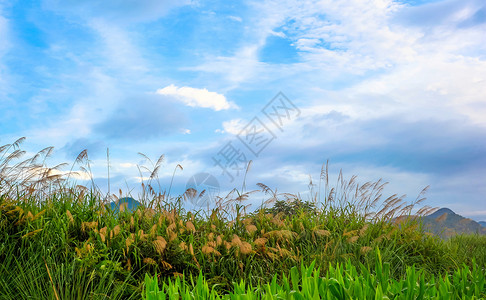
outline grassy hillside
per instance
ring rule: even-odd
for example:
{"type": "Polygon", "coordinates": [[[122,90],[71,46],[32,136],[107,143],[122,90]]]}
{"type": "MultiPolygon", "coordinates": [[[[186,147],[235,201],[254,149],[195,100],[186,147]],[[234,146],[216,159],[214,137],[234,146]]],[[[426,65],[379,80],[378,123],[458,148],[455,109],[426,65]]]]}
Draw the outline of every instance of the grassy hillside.
{"type": "MultiPolygon", "coordinates": [[[[183,205],[190,195],[186,194],[171,198],[153,192],[149,182],[144,185],[145,191],[136,210],[129,210],[123,205],[111,207],[110,201],[118,201],[115,195],[108,197],[96,190],[70,184],[69,175],[60,176],[44,165],[47,150],[28,160],[14,162],[21,155],[16,144],[0,148],[0,299],[139,299],[146,287],[145,277],[157,274],[161,283],[183,277],[187,279],[202,274],[209,288],[220,294],[235,292],[235,283],[244,282],[250,285],[262,286],[275,280],[275,284],[283,284],[294,266],[314,266],[322,276],[339,264],[353,266],[360,275],[366,270],[372,274],[376,273],[377,258],[376,251],[380,252],[380,264],[387,264],[390,279],[399,280],[406,278],[408,270],[413,264],[427,280],[450,274],[464,265],[481,270],[486,269],[486,239],[482,236],[463,236],[446,241],[420,231],[420,226],[413,219],[397,224],[391,221],[397,216],[409,214],[414,204],[405,205],[401,199],[393,196],[381,201],[381,193],[384,185],[381,181],[358,184],[355,177],[347,181],[341,175],[337,185],[332,187],[327,184],[327,172],[323,169],[324,194],[320,197],[323,201],[304,201],[293,195],[279,195],[261,183],[261,191],[269,196],[265,206],[250,210],[244,203],[250,194],[234,191],[221,199],[209,210],[185,211],[183,205]]],[[[76,163],[81,163],[85,157],[80,155],[76,163]]]]}

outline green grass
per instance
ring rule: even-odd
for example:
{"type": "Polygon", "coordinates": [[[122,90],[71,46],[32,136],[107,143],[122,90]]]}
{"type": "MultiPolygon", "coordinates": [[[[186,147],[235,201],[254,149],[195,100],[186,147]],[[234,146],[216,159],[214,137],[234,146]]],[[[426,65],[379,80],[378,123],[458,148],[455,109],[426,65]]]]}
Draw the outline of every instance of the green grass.
{"type": "Polygon", "coordinates": [[[243,280],[234,283],[233,291],[221,296],[207,281],[201,272],[196,278],[191,276],[187,281],[185,276],[172,280],[167,280],[160,287],[157,276],[151,277],[146,274],[144,299],[151,300],[160,300],[168,297],[186,299],[482,299],[486,297],[486,274],[474,262],[472,270],[466,264],[452,274],[439,275],[427,280],[422,270],[417,270],[415,266],[407,267],[405,279],[397,280],[392,279],[390,264],[381,262],[381,257],[378,248],[375,253],[377,258],[373,269],[369,270],[367,266],[360,264],[357,269],[349,259],[345,264],[330,265],[325,275],[321,277],[321,270],[315,268],[315,260],[307,268],[302,263],[300,269],[292,267],[288,275],[283,274],[280,282],[275,274],[270,282],[252,287],[243,280]]]}
{"type": "MultiPolygon", "coordinates": [[[[118,197],[102,195],[97,189],[74,185],[69,174],[62,176],[44,164],[50,151],[48,147],[32,158],[18,162],[22,154],[17,143],[0,147],[0,299],[139,299],[149,284],[155,292],[154,282],[149,280],[156,274],[170,287],[171,280],[180,287],[186,282],[184,293],[195,287],[190,278],[204,283],[204,289],[221,295],[241,292],[243,287],[258,295],[271,295],[274,287],[280,292],[289,292],[285,283],[291,277],[297,265],[311,266],[316,280],[327,286],[332,278],[341,274],[358,286],[363,278],[370,282],[369,289],[389,295],[396,290],[385,289],[378,271],[382,265],[391,286],[403,289],[412,271],[419,281],[436,282],[439,290],[444,278],[456,278],[456,274],[484,272],[486,268],[486,244],[484,236],[459,236],[446,241],[424,233],[413,219],[396,225],[393,221],[396,215],[407,216],[422,199],[409,204],[394,195],[382,201],[381,195],[384,185],[381,181],[359,184],[354,176],[347,182],[341,174],[336,185],[330,188],[326,166],[321,175],[322,187],[307,201],[290,194],[280,195],[260,183],[261,191],[269,196],[266,205],[250,211],[244,204],[249,193],[240,194],[236,191],[219,200],[211,210],[186,211],[182,208],[190,193],[175,197],[155,193],[152,184],[157,183],[156,173],[160,166],[161,158],[148,170],[150,180],[143,185],[142,206],[132,212],[125,210],[117,214],[104,204],[118,197]]],[[[76,161],[89,174],[89,161],[84,150],[76,161]]]]}

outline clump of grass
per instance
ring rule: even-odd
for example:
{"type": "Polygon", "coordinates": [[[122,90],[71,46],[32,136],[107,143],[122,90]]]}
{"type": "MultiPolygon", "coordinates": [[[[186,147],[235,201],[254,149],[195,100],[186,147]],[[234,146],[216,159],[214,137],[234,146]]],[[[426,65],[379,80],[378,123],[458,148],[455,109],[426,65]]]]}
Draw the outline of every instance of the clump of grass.
{"type": "Polygon", "coordinates": [[[466,264],[470,266],[472,265],[471,258],[474,258],[478,265],[482,266],[486,266],[486,235],[472,234],[462,234],[453,236],[446,242],[450,252],[454,253],[458,264],[466,264]]]}

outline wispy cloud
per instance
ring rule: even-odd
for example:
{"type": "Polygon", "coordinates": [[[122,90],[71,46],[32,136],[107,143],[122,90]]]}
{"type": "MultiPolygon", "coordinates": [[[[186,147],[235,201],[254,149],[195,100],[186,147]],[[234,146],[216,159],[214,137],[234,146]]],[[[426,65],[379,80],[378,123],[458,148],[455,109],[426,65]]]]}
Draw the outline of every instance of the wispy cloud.
{"type": "Polygon", "coordinates": [[[0,1],[0,107],[2,107],[2,102],[4,102],[7,97],[8,82],[7,79],[9,75],[6,65],[4,61],[4,57],[6,54],[10,46],[10,36],[8,28],[8,21],[3,15],[2,3],[0,1]]]}
{"type": "Polygon", "coordinates": [[[106,143],[100,140],[94,141],[88,138],[79,138],[71,142],[69,142],[60,150],[66,153],[66,157],[70,160],[74,160],[82,151],[87,150],[91,158],[99,157],[102,152],[106,149],[106,143]]]}
{"type": "Polygon", "coordinates": [[[230,15],[232,16],[228,16],[229,19],[237,22],[241,22],[243,21],[241,17],[237,16],[230,15]]]}
{"type": "Polygon", "coordinates": [[[232,102],[227,101],[226,97],[223,95],[215,92],[211,92],[206,89],[201,89],[189,87],[178,87],[172,84],[156,91],[156,94],[172,97],[188,106],[195,107],[210,108],[216,111],[231,109],[235,109],[239,107],[232,102]]]}
{"type": "Polygon", "coordinates": [[[216,132],[221,133],[229,133],[235,135],[239,134],[246,124],[244,120],[240,119],[233,119],[228,121],[224,121],[222,124],[223,129],[217,129],[216,132]]]}
{"type": "Polygon", "coordinates": [[[129,32],[116,24],[110,23],[103,19],[97,19],[88,21],[88,26],[98,35],[102,42],[103,47],[96,50],[99,54],[105,57],[103,64],[107,72],[122,72],[123,76],[117,75],[118,80],[125,80],[128,82],[133,82],[137,75],[139,76],[147,73],[149,69],[149,63],[142,57],[141,52],[130,36],[129,32]]]}
{"type": "Polygon", "coordinates": [[[185,68],[188,70],[214,74],[221,78],[226,83],[233,87],[238,86],[243,83],[249,81],[257,80],[256,73],[257,75],[264,66],[265,65],[258,61],[258,51],[259,47],[255,45],[249,45],[241,48],[232,56],[216,56],[208,55],[205,62],[196,66],[185,68]]]}
{"type": "Polygon", "coordinates": [[[172,100],[168,96],[163,97],[159,96],[146,94],[136,96],[128,97],[118,104],[109,117],[94,126],[94,132],[96,132],[104,138],[129,141],[136,140],[144,140],[173,134],[179,132],[184,129],[184,125],[187,121],[185,115],[180,111],[172,100]]]}
{"type": "Polygon", "coordinates": [[[456,0],[446,0],[448,1],[433,2],[419,6],[409,7],[401,12],[399,14],[399,18],[404,22],[410,26],[419,27],[427,29],[442,27],[454,27],[452,28],[475,26],[480,24],[486,22],[486,15],[484,14],[486,5],[482,0],[464,0],[460,1],[456,0]]]}
{"type": "Polygon", "coordinates": [[[45,7],[64,14],[76,15],[83,18],[100,18],[121,24],[125,24],[135,22],[147,22],[156,20],[167,14],[171,9],[192,3],[190,0],[166,0],[162,1],[154,0],[145,0],[141,1],[131,0],[98,1],[94,0],[82,1],[83,2],[72,0],[65,1],[55,0],[44,0],[45,7]]]}

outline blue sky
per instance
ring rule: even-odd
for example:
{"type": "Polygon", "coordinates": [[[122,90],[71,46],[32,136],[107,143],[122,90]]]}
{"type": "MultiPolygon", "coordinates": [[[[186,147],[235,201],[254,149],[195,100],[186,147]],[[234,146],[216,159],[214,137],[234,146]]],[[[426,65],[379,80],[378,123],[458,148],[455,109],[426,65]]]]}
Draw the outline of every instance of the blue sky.
{"type": "Polygon", "coordinates": [[[310,177],[318,181],[321,166],[329,158],[331,175],[335,177],[341,168],[346,178],[357,175],[360,182],[382,178],[389,183],[384,195],[407,194],[410,202],[429,184],[427,205],[450,208],[459,213],[477,220],[486,220],[486,53],[486,3],[481,0],[407,1],[374,0],[318,1],[187,1],[129,0],[93,1],[56,0],[32,1],[0,1],[0,144],[9,143],[22,136],[28,137],[24,146],[31,154],[47,146],[56,147],[51,162],[72,162],[83,149],[88,149],[95,178],[102,189],[106,187],[106,149],[110,148],[111,188],[127,191],[139,187],[140,177],[136,164],[144,163],[138,151],[156,160],[163,153],[165,159],[159,174],[163,188],[168,189],[175,167],[179,164],[184,168],[175,172],[173,193],[182,193],[189,178],[200,171],[214,174],[223,192],[242,185],[243,176],[237,172],[239,162],[254,160],[246,182],[249,189],[257,188],[256,183],[261,182],[279,191],[306,194],[310,177]],[[234,151],[228,174],[217,164],[227,149],[234,151]],[[273,107],[280,111],[282,123],[273,123],[265,112],[273,107]],[[264,135],[253,141],[248,134],[252,128],[262,129],[264,135]],[[281,91],[285,97],[274,98],[281,91]]]}

